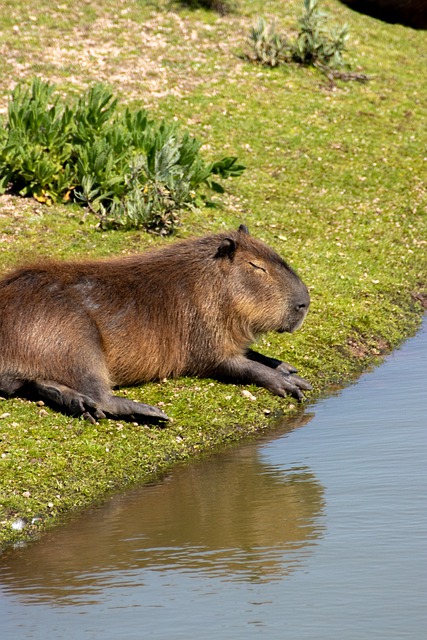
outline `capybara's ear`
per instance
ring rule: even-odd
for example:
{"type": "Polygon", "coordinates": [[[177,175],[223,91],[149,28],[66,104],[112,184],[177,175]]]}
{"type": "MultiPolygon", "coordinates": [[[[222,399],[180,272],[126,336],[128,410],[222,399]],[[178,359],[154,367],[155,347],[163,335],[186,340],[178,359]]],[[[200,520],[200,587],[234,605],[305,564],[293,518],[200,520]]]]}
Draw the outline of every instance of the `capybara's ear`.
{"type": "Polygon", "coordinates": [[[237,247],[237,243],[231,238],[226,238],[221,241],[221,243],[218,248],[216,253],[215,258],[221,258],[228,257],[231,261],[235,254],[237,247]]]}
{"type": "Polygon", "coordinates": [[[241,224],[238,229],[238,231],[247,235],[251,235],[250,234],[249,230],[247,226],[243,224],[241,224]]]}

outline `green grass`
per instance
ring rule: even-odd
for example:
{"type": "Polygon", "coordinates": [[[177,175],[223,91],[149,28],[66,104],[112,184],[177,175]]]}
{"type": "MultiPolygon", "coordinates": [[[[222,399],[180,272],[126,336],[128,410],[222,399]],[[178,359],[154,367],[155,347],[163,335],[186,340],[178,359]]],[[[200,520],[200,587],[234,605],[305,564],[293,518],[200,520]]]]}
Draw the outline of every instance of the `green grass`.
{"type": "MultiPolygon", "coordinates": [[[[36,6],[24,0],[4,3],[0,18],[0,109],[4,112],[10,91],[18,79],[31,79],[35,74],[55,84],[66,95],[76,95],[99,80],[107,82],[125,105],[149,108],[153,116],[174,119],[205,143],[202,156],[208,160],[235,154],[247,168],[243,176],[226,185],[227,193],[218,199],[219,208],[185,213],[179,236],[197,235],[247,223],[252,232],[277,249],[296,268],[311,290],[312,305],[303,329],[291,336],[267,335],[258,349],[296,364],[315,387],[308,400],[322,396],[338,384],[346,383],[417,329],[423,309],[413,297],[427,290],[427,134],[426,130],[427,46],[424,33],[362,16],[331,0],[324,3],[336,23],[348,22],[350,29],[348,60],[372,79],[367,85],[339,83],[334,89],[318,71],[292,66],[269,70],[246,63],[242,57],[249,28],[262,15],[290,32],[296,25],[298,2],[240,1],[238,12],[222,17],[202,10],[186,11],[171,2],[106,1],[81,5],[66,0],[57,6],[43,0],[36,6]]],[[[271,428],[280,415],[298,411],[293,400],[276,398],[264,390],[251,388],[255,402],[241,395],[242,387],[186,378],[127,390],[128,396],[152,404],[162,403],[174,422],[164,430],[107,420],[94,425],[66,417],[44,407],[17,399],[3,402],[0,411],[0,545],[27,538],[61,520],[67,514],[105,498],[108,493],[158,476],[178,460],[186,460],[271,428]],[[21,532],[14,531],[10,524],[20,516],[30,522],[21,532]]],[[[81,225],[81,209],[57,205],[49,208],[31,200],[0,196],[0,265],[4,267],[42,255],[59,257],[102,256],[130,253],[167,241],[139,232],[98,232],[90,214],[81,225]]]]}

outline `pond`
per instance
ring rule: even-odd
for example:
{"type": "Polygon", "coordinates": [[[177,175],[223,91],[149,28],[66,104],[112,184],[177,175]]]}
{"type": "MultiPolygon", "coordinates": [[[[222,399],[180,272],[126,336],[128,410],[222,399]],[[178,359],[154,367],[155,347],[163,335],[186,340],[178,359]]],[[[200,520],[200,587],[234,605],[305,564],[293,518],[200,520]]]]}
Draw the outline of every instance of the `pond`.
{"type": "Polygon", "coordinates": [[[427,433],[426,385],[427,363],[427,324],[381,365],[341,392],[310,407],[307,413],[280,425],[273,435],[177,469],[161,482],[120,495],[29,546],[0,556],[0,626],[2,640],[90,639],[211,640],[217,639],[318,640],[422,640],[427,627],[427,511],[427,433]]]}

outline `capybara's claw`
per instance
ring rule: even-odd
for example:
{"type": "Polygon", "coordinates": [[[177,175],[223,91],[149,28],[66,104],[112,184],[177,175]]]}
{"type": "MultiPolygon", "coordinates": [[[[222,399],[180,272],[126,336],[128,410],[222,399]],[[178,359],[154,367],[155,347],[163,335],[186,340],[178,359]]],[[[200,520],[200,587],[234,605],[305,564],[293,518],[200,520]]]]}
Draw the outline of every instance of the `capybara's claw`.
{"type": "Polygon", "coordinates": [[[140,407],[144,407],[141,411],[137,412],[149,417],[155,418],[162,421],[170,421],[170,418],[162,411],[156,407],[150,405],[146,405],[142,403],[138,403],[140,407]]]}
{"type": "Polygon", "coordinates": [[[293,366],[285,362],[281,362],[281,363],[278,368],[278,369],[281,373],[288,374],[293,374],[297,373],[297,369],[293,366]]]}
{"type": "Polygon", "coordinates": [[[161,410],[154,406],[138,402],[133,402],[132,413],[132,417],[137,421],[142,418],[149,418],[161,421],[170,421],[171,419],[161,410]]]}
{"type": "Polygon", "coordinates": [[[81,414],[83,419],[91,423],[92,424],[96,424],[96,420],[92,414],[88,411],[85,412],[81,414]]]}
{"type": "Polygon", "coordinates": [[[291,375],[289,379],[296,387],[305,391],[310,391],[312,390],[312,386],[308,381],[301,377],[296,375],[291,375]]]}

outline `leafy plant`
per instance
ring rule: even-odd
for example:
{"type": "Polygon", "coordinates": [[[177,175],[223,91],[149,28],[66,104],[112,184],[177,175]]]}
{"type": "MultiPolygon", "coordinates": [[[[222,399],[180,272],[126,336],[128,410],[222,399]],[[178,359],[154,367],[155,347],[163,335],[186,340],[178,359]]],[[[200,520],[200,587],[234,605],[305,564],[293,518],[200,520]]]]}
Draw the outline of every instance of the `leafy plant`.
{"type": "Polygon", "coordinates": [[[76,201],[99,217],[100,228],[142,228],[163,234],[172,233],[179,222],[180,214],[184,208],[203,205],[205,199],[203,186],[222,193],[224,187],[215,180],[241,175],[244,169],[233,156],[210,164],[205,163],[200,156],[200,143],[187,132],[181,133],[176,124],[153,121],[145,110],[118,112],[117,100],[106,86],[98,84],[91,88],[72,105],[62,104],[59,97],[54,95],[54,87],[36,78],[29,88],[21,84],[15,88],[10,101],[6,125],[0,131],[0,192],[11,191],[50,204],[57,201],[76,201]]]}
{"type": "Polygon", "coordinates": [[[286,37],[277,33],[274,24],[267,24],[263,18],[259,18],[257,26],[251,28],[249,36],[250,53],[249,56],[252,60],[267,66],[275,67],[287,61],[289,54],[289,43],[286,37]]]}
{"type": "Polygon", "coordinates": [[[59,99],[53,97],[53,87],[36,78],[28,91],[23,85],[18,85],[13,92],[8,112],[8,123],[2,132],[0,154],[0,190],[5,191],[9,184],[13,184],[14,190],[22,195],[31,195],[43,202],[51,202],[56,199],[57,185],[61,180],[61,175],[71,156],[70,136],[73,125],[71,111],[67,106],[63,107],[59,104],[59,99]]]}
{"type": "Polygon", "coordinates": [[[252,28],[248,40],[250,51],[247,57],[251,61],[274,67],[282,64],[294,62],[304,65],[316,67],[326,74],[332,83],[334,79],[366,81],[368,78],[363,74],[353,73],[345,70],[345,64],[342,53],[346,51],[346,44],[348,37],[348,29],[347,25],[329,28],[327,24],[328,15],[319,9],[319,0],[304,0],[304,12],[298,21],[299,29],[296,39],[290,40],[285,35],[277,32],[274,24],[267,24],[264,19],[260,18],[257,26],[252,28]]]}
{"type": "Polygon", "coordinates": [[[305,11],[299,20],[299,32],[297,38],[291,45],[291,52],[293,60],[302,64],[314,65],[319,64],[336,68],[343,66],[343,61],[342,54],[345,49],[345,44],[348,37],[348,26],[344,25],[338,29],[337,27],[330,29],[327,26],[328,14],[319,9],[319,0],[304,0],[305,11]]]}

